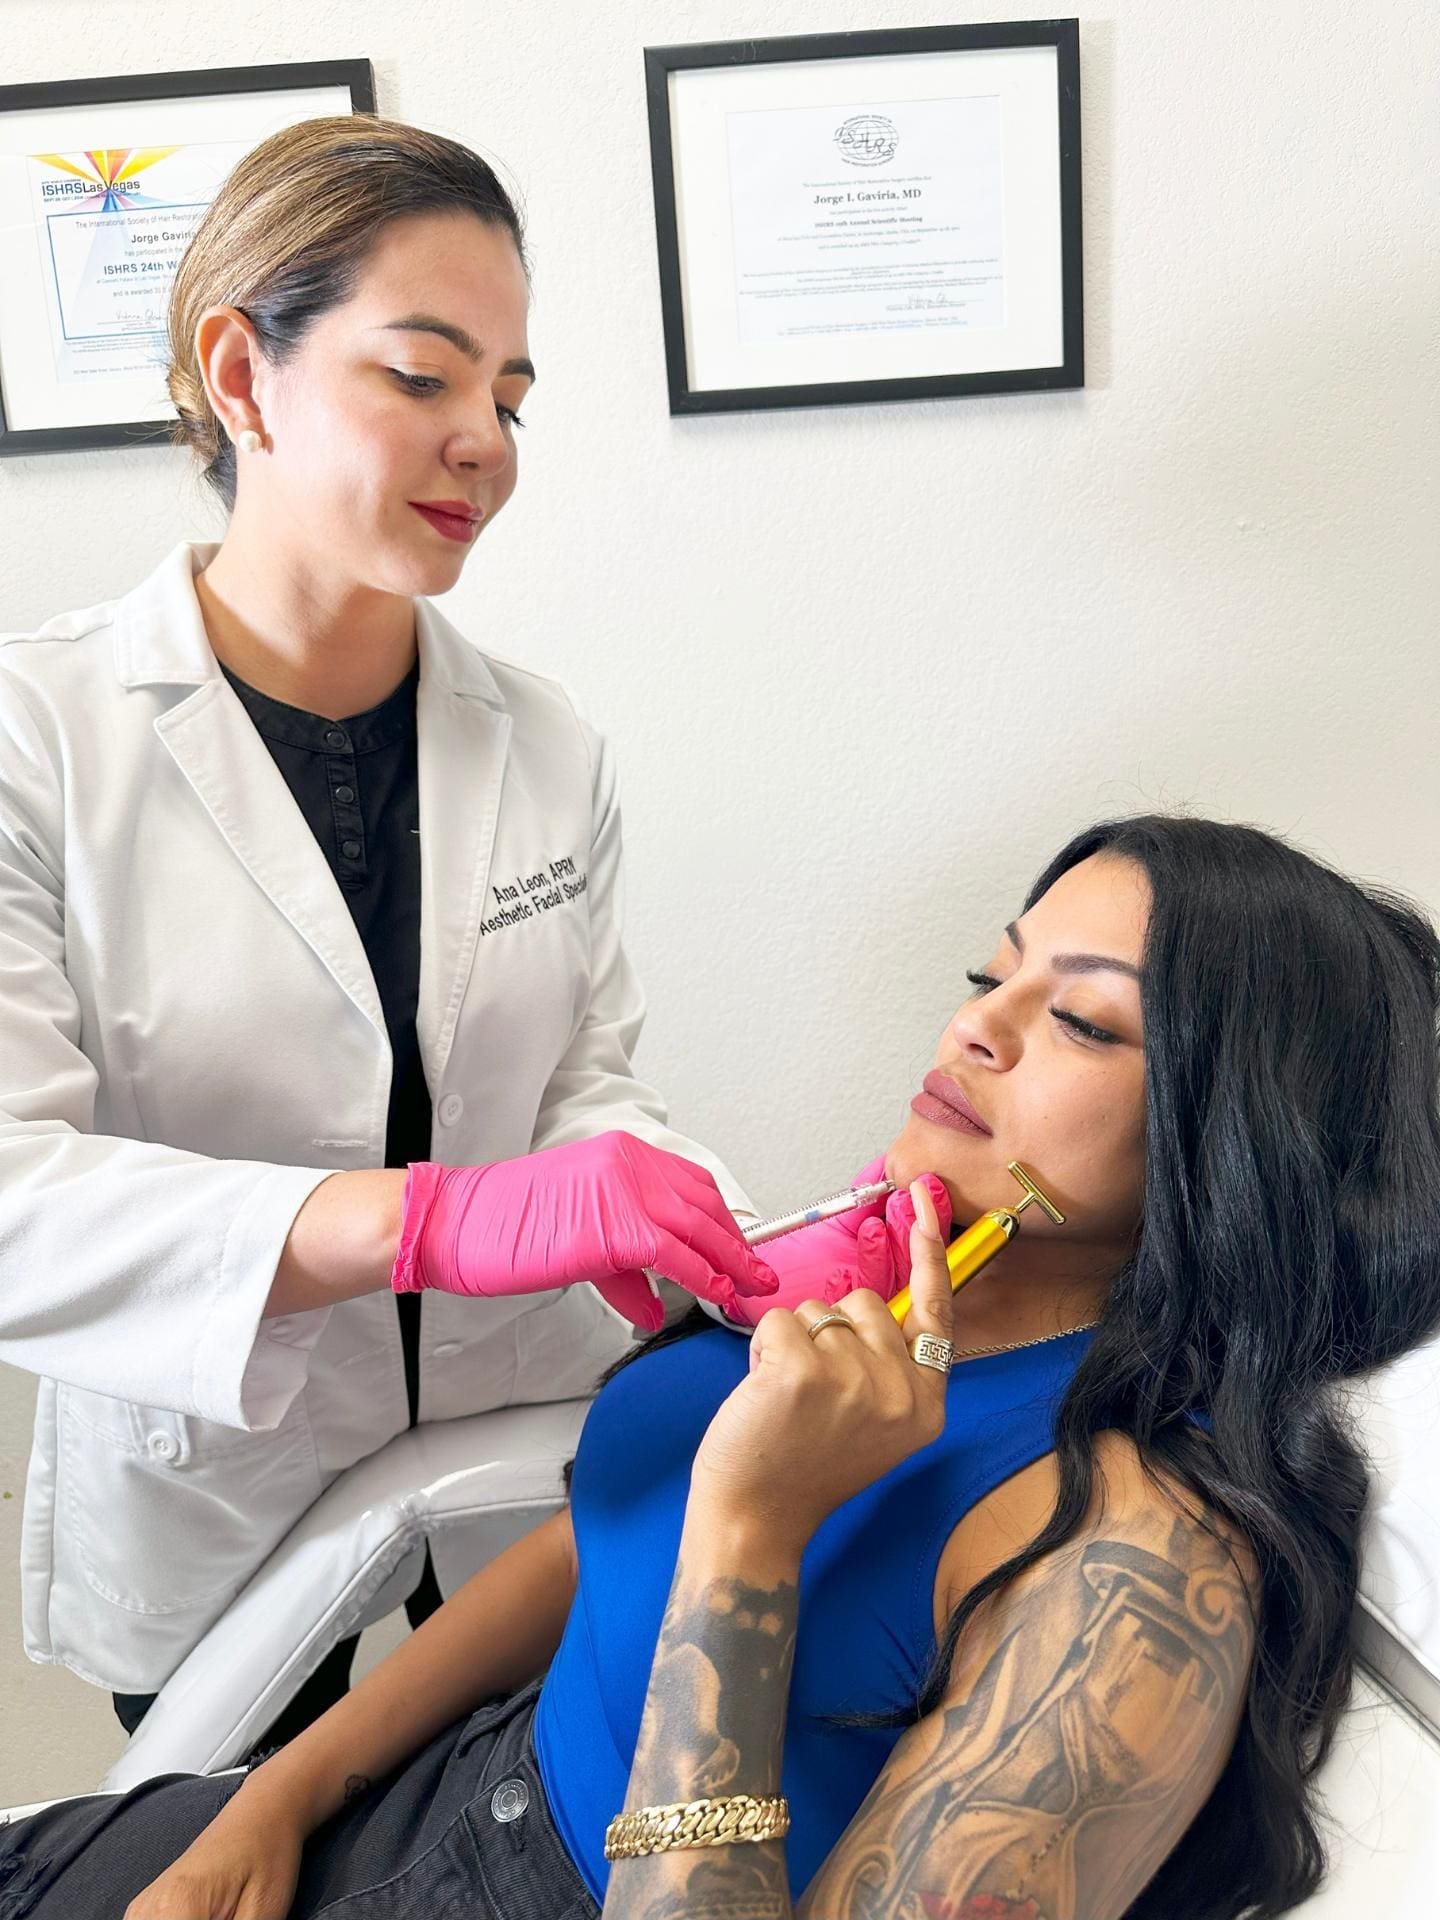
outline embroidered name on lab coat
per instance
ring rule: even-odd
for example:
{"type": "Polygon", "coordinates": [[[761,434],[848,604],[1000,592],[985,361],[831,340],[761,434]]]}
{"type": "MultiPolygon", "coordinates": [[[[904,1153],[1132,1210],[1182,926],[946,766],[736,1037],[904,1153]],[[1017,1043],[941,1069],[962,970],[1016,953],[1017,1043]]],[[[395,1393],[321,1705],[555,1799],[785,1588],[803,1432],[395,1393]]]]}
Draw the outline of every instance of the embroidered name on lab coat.
{"type": "Polygon", "coordinates": [[[480,935],[489,935],[572,904],[587,891],[589,875],[579,871],[573,858],[563,855],[528,873],[517,874],[510,883],[495,883],[492,888],[492,913],[480,923],[480,935]]]}

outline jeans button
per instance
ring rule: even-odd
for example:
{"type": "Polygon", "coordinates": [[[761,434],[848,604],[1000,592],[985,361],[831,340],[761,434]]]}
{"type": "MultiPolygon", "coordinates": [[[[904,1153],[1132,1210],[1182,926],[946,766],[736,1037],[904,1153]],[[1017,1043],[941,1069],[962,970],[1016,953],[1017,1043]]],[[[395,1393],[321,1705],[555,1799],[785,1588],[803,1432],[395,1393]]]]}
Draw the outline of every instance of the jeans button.
{"type": "Polygon", "coordinates": [[[524,1782],[516,1777],[500,1782],[493,1794],[490,1803],[492,1815],[497,1822],[507,1823],[521,1816],[528,1806],[528,1790],[524,1782]]]}

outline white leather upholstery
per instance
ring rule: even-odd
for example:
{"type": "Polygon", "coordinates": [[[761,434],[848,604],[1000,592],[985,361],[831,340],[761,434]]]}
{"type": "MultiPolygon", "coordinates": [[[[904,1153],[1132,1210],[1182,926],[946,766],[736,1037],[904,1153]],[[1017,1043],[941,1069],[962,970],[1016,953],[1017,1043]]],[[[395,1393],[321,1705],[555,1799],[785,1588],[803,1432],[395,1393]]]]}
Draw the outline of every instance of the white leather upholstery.
{"type": "Polygon", "coordinates": [[[1366,1548],[1359,1644],[1365,1658],[1426,1726],[1440,1739],[1440,1341],[1403,1358],[1355,1396],[1355,1410],[1375,1473],[1375,1509],[1366,1548]]]}
{"type": "Polygon", "coordinates": [[[588,1401],[578,1400],[503,1409],[407,1431],[340,1477],[286,1536],[219,1621],[171,1676],[102,1784],[105,1790],[125,1790],[154,1775],[173,1771],[216,1772],[239,1763],[334,1644],[400,1606],[419,1581],[427,1538],[441,1589],[448,1594],[562,1502],[561,1468],[573,1453],[588,1401]]]}

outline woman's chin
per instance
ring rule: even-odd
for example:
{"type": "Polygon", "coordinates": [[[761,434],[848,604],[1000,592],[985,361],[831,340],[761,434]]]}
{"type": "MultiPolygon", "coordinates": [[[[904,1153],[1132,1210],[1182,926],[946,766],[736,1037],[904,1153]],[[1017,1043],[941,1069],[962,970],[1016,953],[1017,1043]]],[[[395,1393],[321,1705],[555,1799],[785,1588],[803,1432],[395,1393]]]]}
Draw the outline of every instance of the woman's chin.
{"type": "MultiPolygon", "coordinates": [[[[917,1121],[905,1127],[884,1155],[885,1175],[899,1191],[923,1174],[933,1174],[943,1182],[950,1201],[953,1220],[959,1225],[967,1225],[988,1209],[1011,1204],[1018,1196],[1018,1190],[1003,1168],[996,1169],[990,1156],[967,1155],[963,1172],[953,1164],[961,1156],[936,1153],[936,1128],[917,1121]]],[[[964,1146],[981,1147],[990,1143],[976,1140],[963,1142],[964,1146]]]]}

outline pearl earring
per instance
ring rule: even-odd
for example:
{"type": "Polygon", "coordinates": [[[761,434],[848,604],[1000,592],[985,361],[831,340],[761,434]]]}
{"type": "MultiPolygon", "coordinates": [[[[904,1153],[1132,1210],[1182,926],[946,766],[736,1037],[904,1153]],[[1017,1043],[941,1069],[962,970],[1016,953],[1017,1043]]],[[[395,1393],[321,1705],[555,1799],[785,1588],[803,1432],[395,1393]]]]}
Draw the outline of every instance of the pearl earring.
{"type": "Polygon", "coordinates": [[[262,446],[262,439],[260,434],[253,429],[246,429],[239,434],[237,444],[240,451],[247,454],[259,451],[262,446]]]}

